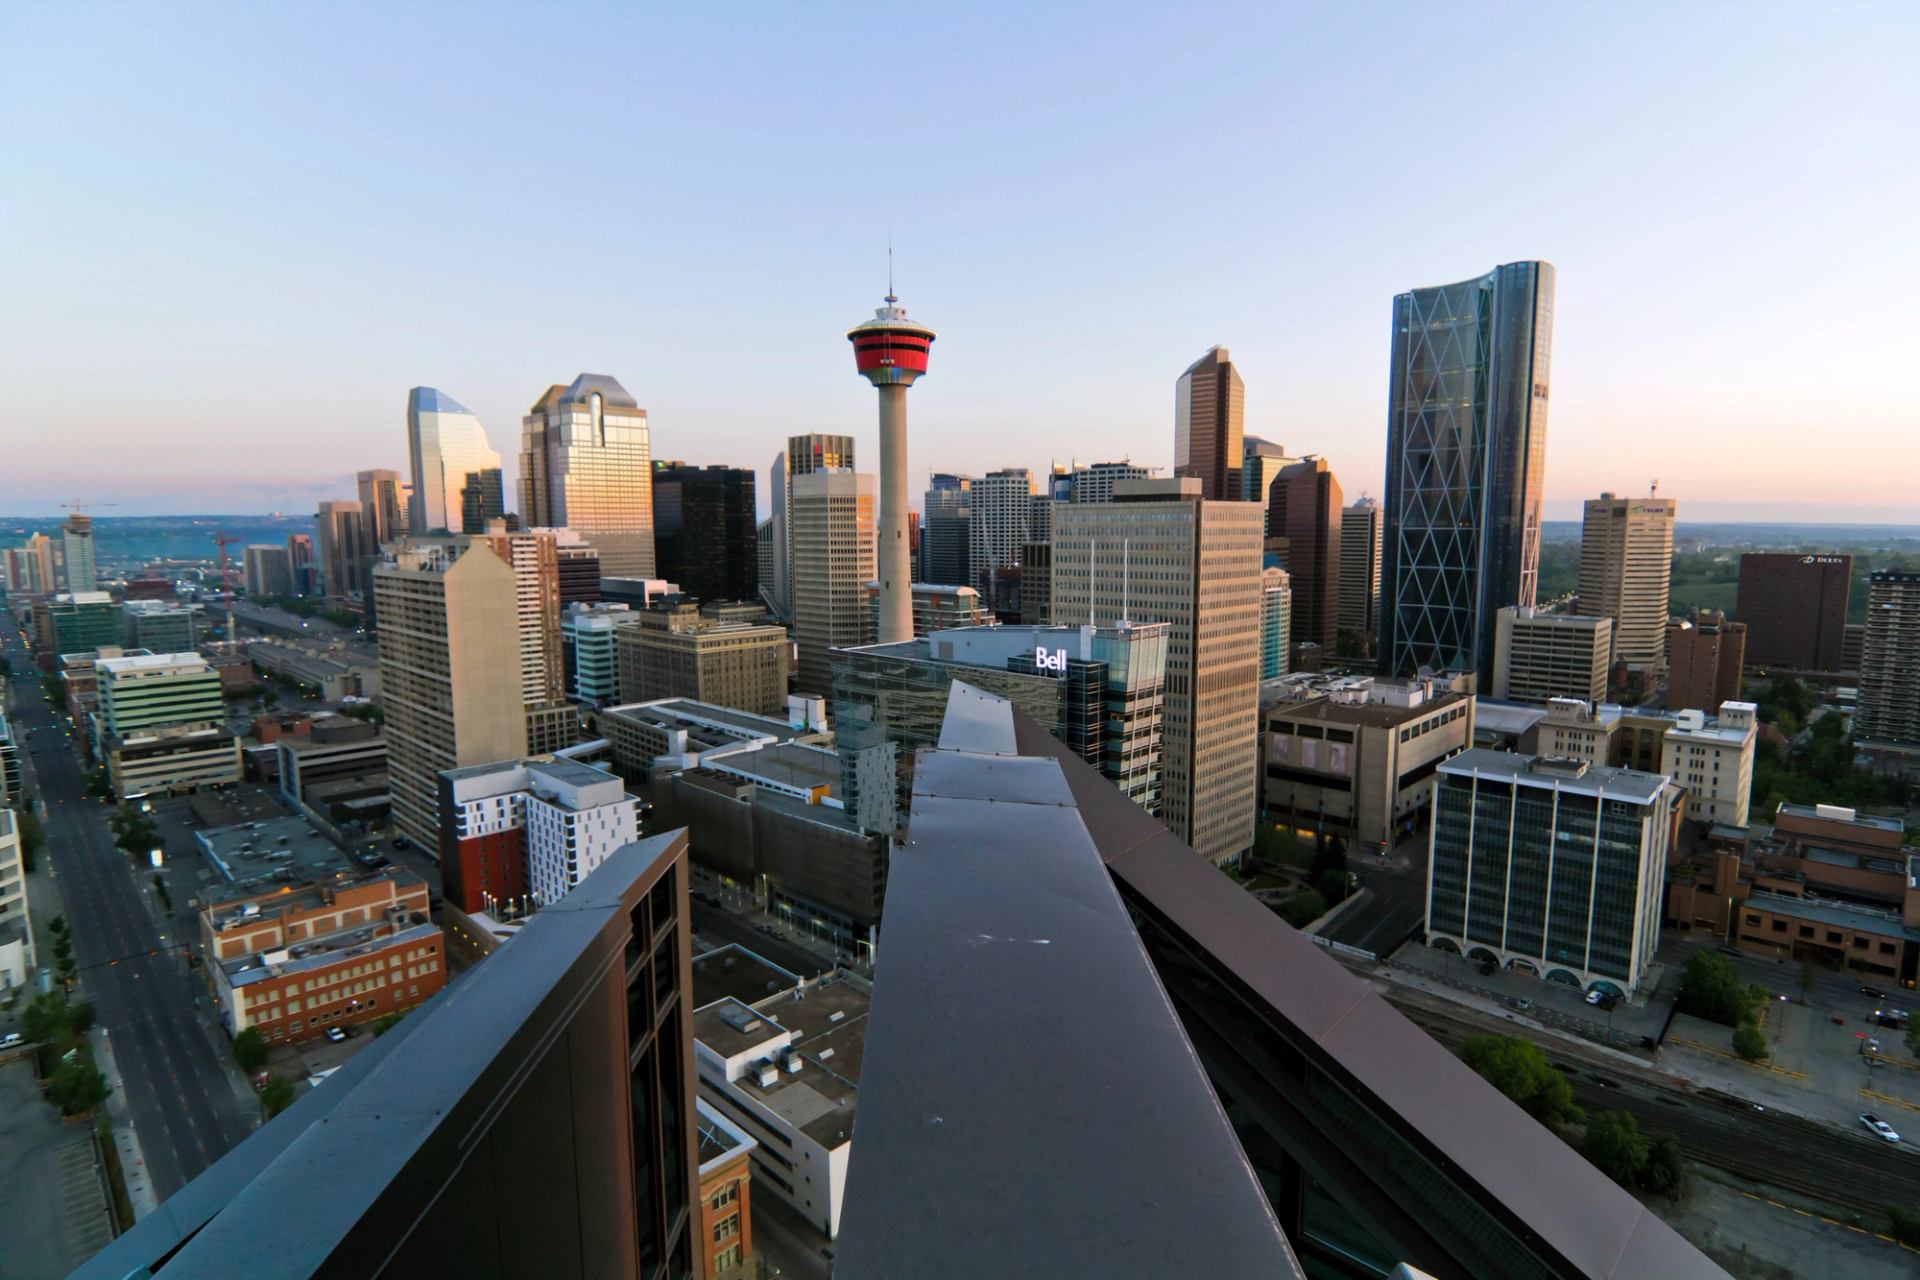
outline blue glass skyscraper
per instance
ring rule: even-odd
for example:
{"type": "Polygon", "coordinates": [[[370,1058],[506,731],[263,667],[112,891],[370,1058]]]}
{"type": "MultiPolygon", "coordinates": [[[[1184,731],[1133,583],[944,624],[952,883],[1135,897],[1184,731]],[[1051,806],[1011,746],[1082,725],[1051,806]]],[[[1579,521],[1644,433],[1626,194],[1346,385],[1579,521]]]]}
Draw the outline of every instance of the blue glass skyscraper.
{"type": "Polygon", "coordinates": [[[1497,609],[1535,603],[1545,457],[1555,271],[1548,262],[1528,261],[1501,265],[1483,277],[1402,294],[1394,299],[1379,654],[1388,674],[1409,674],[1422,667],[1475,670],[1483,689],[1490,687],[1497,609]]]}

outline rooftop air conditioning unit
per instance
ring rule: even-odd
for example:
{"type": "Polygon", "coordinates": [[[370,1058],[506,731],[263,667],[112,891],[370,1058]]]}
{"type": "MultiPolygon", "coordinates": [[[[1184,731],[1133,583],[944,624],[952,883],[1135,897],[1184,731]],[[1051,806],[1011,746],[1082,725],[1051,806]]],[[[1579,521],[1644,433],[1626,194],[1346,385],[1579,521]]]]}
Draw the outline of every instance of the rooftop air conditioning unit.
{"type": "Polygon", "coordinates": [[[779,1078],[778,1066],[770,1058],[755,1065],[757,1083],[763,1088],[771,1087],[779,1078]]]}

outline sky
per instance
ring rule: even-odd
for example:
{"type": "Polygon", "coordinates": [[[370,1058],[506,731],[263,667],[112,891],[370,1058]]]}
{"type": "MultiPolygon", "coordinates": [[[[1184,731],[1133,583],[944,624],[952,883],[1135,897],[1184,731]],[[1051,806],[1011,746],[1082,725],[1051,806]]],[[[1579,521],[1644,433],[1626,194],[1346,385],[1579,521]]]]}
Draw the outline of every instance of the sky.
{"type": "Polygon", "coordinates": [[[1392,296],[1535,257],[1557,266],[1547,518],[1568,518],[1600,490],[1676,497],[1681,519],[1920,522],[1920,405],[1911,337],[1920,227],[1920,6],[1040,5],[55,5],[0,5],[0,47],[17,51],[0,80],[0,513],[41,515],[77,498],[123,514],[297,512],[351,493],[356,469],[404,466],[407,388],[436,386],[478,412],[512,473],[521,417],[547,386],[588,370],[617,376],[649,411],[655,457],[765,469],[789,433],[852,432],[863,471],[877,463],[874,398],[842,337],[885,293],[889,235],[902,305],[939,331],[930,372],[911,392],[911,475],[1118,458],[1170,466],[1174,379],[1212,344],[1228,346],[1245,379],[1247,431],[1329,459],[1349,499],[1381,489],[1392,296]]]}

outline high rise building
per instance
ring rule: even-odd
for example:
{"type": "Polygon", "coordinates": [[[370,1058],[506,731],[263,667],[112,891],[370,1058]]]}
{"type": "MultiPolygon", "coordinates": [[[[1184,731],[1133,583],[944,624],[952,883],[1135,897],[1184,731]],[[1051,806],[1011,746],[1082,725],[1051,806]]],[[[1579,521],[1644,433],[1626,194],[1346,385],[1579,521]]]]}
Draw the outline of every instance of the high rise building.
{"type": "Polygon", "coordinates": [[[114,796],[123,800],[136,796],[191,792],[201,787],[232,785],[241,779],[241,751],[235,734],[225,726],[219,674],[196,652],[165,654],[138,654],[99,658],[94,664],[98,709],[92,716],[94,756],[106,765],[114,796]]]}
{"type": "Polygon", "coordinates": [[[942,585],[971,585],[973,580],[969,567],[969,522],[972,479],[966,476],[941,473],[932,476],[924,497],[920,582],[942,585]]]}
{"type": "Polygon", "coordinates": [[[1656,676],[1665,670],[1670,577],[1676,504],[1672,498],[1621,498],[1607,492],[1584,504],[1577,608],[1584,614],[1608,617],[1614,621],[1613,661],[1656,676]]]}
{"type": "Polygon", "coordinates": [[[1757,704],[1729,701],[1720,705],[1714,718],[1698,710],[1679,710],[1662,738],[1660,770],[1687,793],[1686,817],[1696,821],[1745,829],[1749,822],[1755,747],[1758,729],[1757,704]]]}
{"type": "Polygon", "coordinates": [[[1049,541],[1027,543],[1021,550],[1020,622],[1027,625],[1043,625],[1052,623],[1051,581],[1052,549],[1049,541]]]}
{"type": "Polygon", "coordinates": [[[1555,698],[1573,698],[1596,703],[1605,696],[1611,659],[1613,619],[1596,616],[1542,612],[1530,607],[1507,606],[1497,612],[1494,670],[1490,691],[1495,699],[1545,703],[1555,698]]]}
{"type": "Polygon", "coordinates": [[[97,571],[91,518],[76,511],[67,516],[62,529],[62,539],[66,578],[66,587],[69,592],[93,591],[97,589],[97,571]]]}
{"type": "Polygon", "coordinates": [[[777,550],[773,519],[759,521],[756,530],[756,554],[759,588],[758,597],[762,602],[770,605],[775,591],[777,550]]]}
{"type": "Polygon", "coordinates": [[[636,614],[632,623],[617,627],[614,638],[619,702],[639,702],[670,698],[687,698],[761,715],[779,714],[786,705],[790,645],[785,628],[760,619],[734,619],[712,606],[697,606],[686,596],[672,596],[636,614]]]}
{"type": "Polygon", "coordinates": [[[1429,944],[1502,964],[1520,961],[1548,980],[1627,997],[1639,987],[1657,947],[1675,791],[1666,775],[1474,748],[1440,763],[1432,828],[1426,928],[1429,944]]]}
{"type": "Polygon", "coordinates": [[[1074,468],[1069,500],[1075,503],[1098,503],[1112,501],[1115,484],[1124,481],[1151,479],[1154,469],[1134,464],[1128,461],[1094,463],[1074,468]]]}
{"type": "Polygon", "coordinates": [[[1292,594],[1288,572],[1268,556],[1262,572],[1262,613],[1260,679],[1264,681],[1286,674],[1289,669],[1290,622],[1292,613],[1292,594]]]}
{"type": "Polygon", "coordinates": [[[410,538],[392,545],[372,574],[380,624],[378,635],[394,821],[399,832],[422,850],[438,849],[437,777],[443,770],[528,755],[528,719],[522,684],[522,659],[517,576],[505,561],[476,540],[459,537],[410,538]]]}
{"type": "Polygon", "coordinates": [[[1889,743],[1920,744],[1920,573],[1882,570],[1871,573],[1861,668],[1859,712],[1855,731],[1858,738],[1889,743]]]}
{"type": "Polygon", "coordinates": [[[878,392],[880,496],[876,528],[876,576],[880,586],[880,632],[886,643],[912,638],[910,590],[913,576],[908,529],[908,465],[906,392],[927,370],[934,330],[911,320],[890,288],[883,307],[876,309],[874,318],[850,329],[845,335],[853,346],[858,372],[875,386],[878,392]]]}
{"type": "Polygon", "coordinates": [[[1794,552],[1751,552],[1740,555],[1736,615],[1747,626],[1747,664],[1796,672],[1824,672],[1842,670],[1845,626],[1851,584],[1852,556],[1841,554],[1806,554],[1794,552]]]}
{"type": "Polygon", "coordinates": [[[786,450],[776,455],[770,473],[772,483],[770,491],[775,548],[776,588],[773,601],[776,613],[790,625],[793,620],[794,600],[793,589],[792,490],[794,477],[819,471],[854,468],[854,444],[852,436],[813,433],[790,437],[786,450]]]}
{"type": "Polygon", "coordinates": [[[1709,710],[1739,696],[1746,646],[1746,625],[1731,621],[1720,611],[1696,611],[1691,619],[1670,619],[1667,630],[1667,656],[1669,671],[1666,705],[1669,710],[1709,710]]]}
{"type": "Polygon", "coordinates": [[[364,529],[370,553],[407,533],[407,526],[404,520],[403,483],[398,471],[375,469],[357,472],[357,496],[362,508],[364,529]]]}
{"type": "Polygon", "coordinates": [[[1198,478],[1122,482],[1109,503],[1069,504],[1055,511],[1051,588],[1054,618],[1073,623],[1163,622],[1169,624],[1161,817],[1171,831],[1216,863],[1235,859],[1252,844],[1257,803],[1256,744],[1263,596],[1262,517],[1257,504],[1205,501],[1198,478]]]}
{"type": "Polygon", "coordinates": [[[1381,558],[1384,521],[1381,507],[1371,499],[1363,497],[1360,501],[1346,508],[1341,514],[1340,583],[1338,631],[1353,638],[1363,649],[1372,647],[1378,628],[1381,588],[1381,558]]]}
{"type": "Polygon", "coordinates": [[[637,623],[639,615],[626,604],[607,602],[577,602],[567,605],[561,617],[561,632],[567,683],[567,696],[582,707],[597,708],[619,701],[619,687],[616,636],[617,629],[637,623]]]}
{"type": "Polygon", "coordinates": [[[617,380],[605,375],[582,373],[569,386],[552,385],[522,420],[520,515],[526,526],[570,527],[598,552],[603,576],[655,576],[651,453],[647,414],[617,380]]]}
{"type": "Polygon", "coordinates": [[[322,576],[325,594],[331,598],[341,599],[361,593],[360,562],[366,551],[364,514],[359,502],[327,501],[320,503],[315,519],[316,537],[316,557],[322,576]]]}
{"type": "Polygon", "coordinates": [[[1203,499],[1211,501],[1238,501],[1244,496],[1243,461],[1244,387],[1225,347],[1216,346],[1187,368],[1176,382],[1174,425],[1175,476],[1200,479],[1203,499]]]}
{"type": "Polygon", "coordinates": [[[1051,541],[1052,515],[1055,504],[1072,501],[1074,477],[1071,471],[1056,464],[1050,467],[1032,500],[1027,543],[1045,544],[1051,541]]]}
{"type": "Polygon", "coordinates": [[[1547,431],[1555,269],[1544,261],[1506,264],[1477,279],[1404,293],[1394,299],[1383,547],[1379,661],[1389,674],[1409,674],[1421,668],[1475,670],[1484,685],[1492,678],[1495,615],[1502,606],[1535,604],[1547,431]]]}
{"type": "Polygon", "coordinates": [[[450,397],[431,387],[414,387],[408,394],[408,437],[413,496],[409,527],[416,533],[459,532],[465,529],[462,492],[469,485],[469,477],[501,470],[501,456],[491,448],[478,417],[450,397]]]}
{"type": "Polygon", "coordinates": [[[316,594],[314,585],[313,542],[311,534],[291,534],[286,540],[291,588],[294,595],[306,596],[316,594]]]}
{"type": "Polygon", "coordinates": [[[503,518],[505,514],[504,481],[501,470],[495,467],[467,473],[460,489],[460,533],[477,534],[484,532],[490,522],[503,518]]]}
{"type": "MultiPolygon", "coordinates": [[[[1271,486],[1282,470],[1301,460],[1288,455],[1284,445],[1276,444],[1256,436],[1244,436],[1242,452],[1242,495],[1244,500],[1256,502],[1266,507],[1269,501],[1271,486]]],[[[1267,531],[1269,536],[1282,536],[1270,528],[1267,531]]]]}
{"type": "Polygon", "coordinates": [[[122,605],[125,646],[131,649],[144,649],[156,653],[184,653],[195,649],[200,637],[200,608],[173,601],[132,599],[122,605]]]}
{"type": "Polygon", "coordinates": [[[293,587],[290,556],[286,547],[270,544],[248,545],[244,550],[244,584],[250,596],[287,596],[293,594],[293,587]]]}
{"type": "Polygon", "coordinates": [[[601,597],[599,560],[597,551],[572,530],[564,528],[534,528],[532,532],[552,535],[555,541],[559,596],[561,608],[578,603],[597,603],[601,597]]]}
{"type": "Polygon", "coordinates": [[[1003,468],[971,481],[968,517],[968,566],[972,576],[971,583],[985,595],[992,593],[992,571],[1018,565],[1020,548],[1029,540],[1035,489],[1032,473],[1025,468],[1003,468]]]}
{"type": "Polygon", "coordinates": [[[438,780],[440,842],[438,852],[446,898],[463,911],[497,913],[517,898],[530,899],[528,906],[543,907],[557,903],[620,848],[639,839],[637,801],[628,795],[620,778],[605,769],[564,757],[541,756],[442,771],[438,780]]]}
{"type": "MultiPolygon", "coordinates": [[[[556,539],[551,531],[507,531],[503,521],[496,520],[482,537],[491,550],[513,569],[515,577],[515,615],[518,630],[522,695],[530,715],[565,702],[564,665],[561,642],[556,539]]],[[[530,741],[528,749],[536,754],[555,748],[553,743],[530,741]]]]}
{"type": "Polygon", "coordinates": [[[690,467],[677,463],[656,464],[653,481],[655,547],[659,575],[681,585],[682,590],[704,601],[755,600],[758,594],[758,558],[755,525],[755,477],[753,471],[722,466],[690,467]]]}
{"type": "Polygon", "coordinates": [[[1343,493],[1326,460],[1312,457],[1283,468],[1270,488],[1266,520],[1267,536],[1286,539],[1285,566],[1291,581],[1292,607],[1290,638],[1293,646],[1312,643],[1331,653],[1337,640],[1342,553],[1343,493]]]}
{"type": "Polygon", "coordinates": [[[797,653],[794,687],[799,692],[825,697],[831,690],[830,650],[863,644],[867,627],[866,584],[875,578],[873,532],[875,485],[872,477],[843,470],[820,470],[792,476],[789,509],[792,543],[793,638],[797,653]]]}

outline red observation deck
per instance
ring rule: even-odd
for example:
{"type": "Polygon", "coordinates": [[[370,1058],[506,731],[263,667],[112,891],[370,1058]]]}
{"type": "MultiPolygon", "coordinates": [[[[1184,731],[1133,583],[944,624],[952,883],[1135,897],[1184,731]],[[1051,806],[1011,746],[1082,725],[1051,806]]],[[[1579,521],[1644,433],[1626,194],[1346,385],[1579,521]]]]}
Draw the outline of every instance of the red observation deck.
{"type": "Polygon", "coordinates": [[[930,347],[936,336],[934,330],[908,319],[906,309],[897,305],[897,298],[889,293],[884,307],[876,309],[875,318],[849,330],[846,336],[853,345],[858,372],[877,386],[911,384],[928,369],[930,347]]]}

